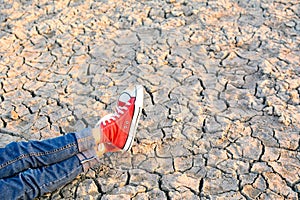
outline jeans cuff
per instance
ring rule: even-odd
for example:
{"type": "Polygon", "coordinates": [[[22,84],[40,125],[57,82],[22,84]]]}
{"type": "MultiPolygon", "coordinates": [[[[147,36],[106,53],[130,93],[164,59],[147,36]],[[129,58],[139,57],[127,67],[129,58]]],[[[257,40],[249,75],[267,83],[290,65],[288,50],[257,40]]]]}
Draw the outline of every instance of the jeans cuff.
{"type": "Polygon", "coordinates": [[[89,150],[82,152],[81,152],[75,155],[79,158],[79,159],[84,171],[85,172],[96,164],[99,163],[99,160],[96,154],[96,151],[93,149],[89,149],[89,150]]]}
{"type": "Polygon", "coordinates": [[[82,152],[91,149],[93,149],[95,146],[96,145],[95,140],[92,134],[92,129],[90,128],[86,128],[80,131],[81,132],[76,132],[75,135],[77,141],[78,147],[79,152],[82,152]]]}

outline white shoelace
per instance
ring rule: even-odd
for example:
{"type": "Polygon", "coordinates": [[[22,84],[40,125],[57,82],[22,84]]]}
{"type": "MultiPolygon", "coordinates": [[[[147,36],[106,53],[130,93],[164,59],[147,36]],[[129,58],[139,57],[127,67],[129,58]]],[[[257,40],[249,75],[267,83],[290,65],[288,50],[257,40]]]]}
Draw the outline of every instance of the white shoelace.
{"type": "Polygon", "coordinates": [[[132,105],[130,104],[132,103],[127,102],[126,101],[125,106],[116,106],[116,112],[114,114],[110,114],[105,116],[100,120],[99,124],[102,123],[105,127],[107,121],[109,124],[112,120],[114,121],[118,118],[123,114],[124,114],[125,111],[128,110],[128,106],[132,105]]]}

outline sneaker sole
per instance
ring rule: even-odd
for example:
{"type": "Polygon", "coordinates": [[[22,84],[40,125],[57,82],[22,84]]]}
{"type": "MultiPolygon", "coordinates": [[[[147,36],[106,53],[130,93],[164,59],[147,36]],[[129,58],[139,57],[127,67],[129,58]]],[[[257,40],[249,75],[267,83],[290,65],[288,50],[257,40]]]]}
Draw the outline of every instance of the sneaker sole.
{"type": "Polygon", "coordinates": [[[133,117],[129,132],[128,137],[125,144],[123,148],[124,151],[129,151],[131,148],[133,144],[134,139],[136,134],[136,131],[138,123],[141,113],[143,105],[143,87],[140,85],[136,85],[138,86],[135,86],[136,93],[136,97],[135,106],[133,117]]]}

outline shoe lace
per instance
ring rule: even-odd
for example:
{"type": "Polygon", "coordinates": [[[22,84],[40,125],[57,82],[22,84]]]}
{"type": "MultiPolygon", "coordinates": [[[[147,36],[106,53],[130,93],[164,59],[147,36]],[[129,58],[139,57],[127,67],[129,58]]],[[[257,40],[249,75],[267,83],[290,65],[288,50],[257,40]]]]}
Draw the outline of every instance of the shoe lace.
{"type": "Polygon", "coordinates": [[[112,119],[114,121],[118,118],[123,114],[124,114],[125,111],[129,109],[128,108],[131,104],[130,102],[126,102],[124,106],[116,106],[116,108],[115,113],[108,115],[100,120],[100,124],[101,122],[105,127],[106,123],[106,122],[111,123],[112,119]]]}

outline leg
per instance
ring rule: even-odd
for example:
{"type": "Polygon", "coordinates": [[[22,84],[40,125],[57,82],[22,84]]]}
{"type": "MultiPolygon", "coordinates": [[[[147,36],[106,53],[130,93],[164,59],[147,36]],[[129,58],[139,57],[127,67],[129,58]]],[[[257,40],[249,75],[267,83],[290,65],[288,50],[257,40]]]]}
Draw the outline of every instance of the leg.
{"type": "Polygon", "coordinates": [[[50,142],[46,140],[41,142],[17,143],[12,145],[20,146],[21,150],[16,154],[10,155],[8,149],[0,149],[5,157],[0,159],[0,168],[5,174],[0,181],[0,191],[6,192],[0,193],[0,197],[20,198],[24,199],[33,198],[54,190],[70,181],[83,171],[88,169],[97,162],[96,149],[98,155],[113,150],[118,150],[129,151],[133,142],[137,125],[141,111],[143,100],[143,90],[141,86],[138,86],[125,91],[119,97],[115,114],[108,115],[101,119],[98,125],[93,130],[87,129],[79,133],[69,134],[58,139],[59,145],[57,146],[55,138],[50,142]],[[7,177],[19,172],[21,172],[13,177],[7,177]],[[22,147],[28,145],[29,149],[22,147]],[[68,142],[60,142],[65,139],[68,142]],[[36,168],[32,169],[25,170],[28,168],[36,168]],[[90,149],[85,152],[84,149],[90,149]],[[51,147],[56,146],[56,148],[51,147]]]}
{"type": "Polygon", "coordinates": [[[95,150],[89,150],[82,153],[80,153],[60,162],[47,166],[34,169],[29,169],[18,174],[12,177],[5,178],[0,180],[0,199],[33,199],[46,193],[51,192],[64,185],[70,182],[82,172],[87,170],[91,167],[98,162],[96,156],[95,150]]]}
{"type": "Polygon", "coordinates": [[[0,178],[10,177],[29,168],[37,168],[43,166],[50,165],[54,163],[62,161],[71,157],[75,155],[79,152],[85,151],[89,149],[93,149],[95,146],[95,140],[92,134],[92,130],[88,128],[76,133],[70,133],[63,136],[58,137],[50,139],[40,141],[18,142],[13,142],[9,144],[5,147],[0,149],[0,178]]]}

